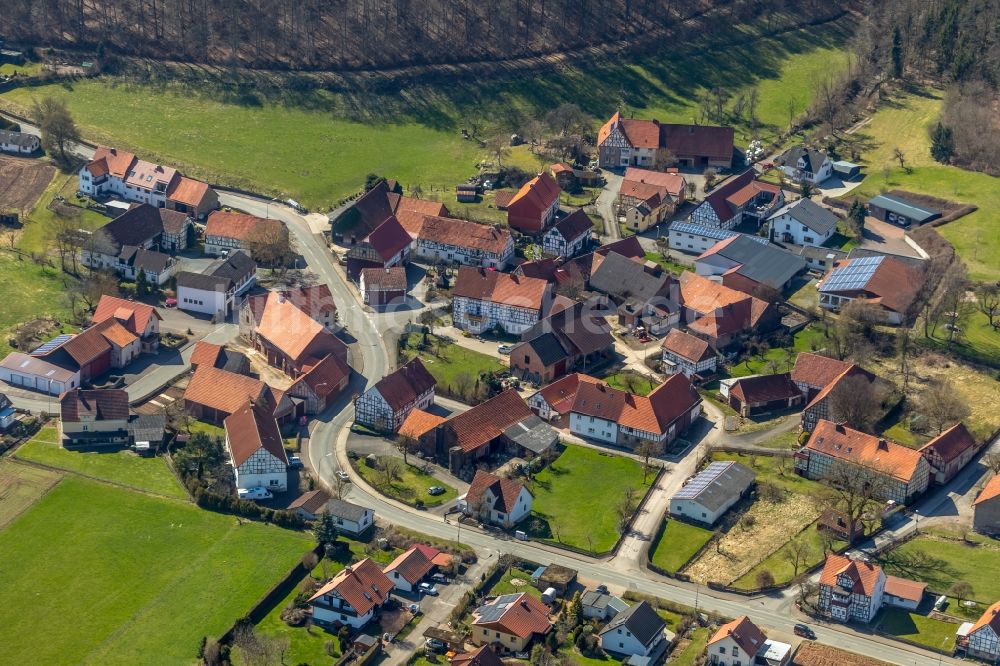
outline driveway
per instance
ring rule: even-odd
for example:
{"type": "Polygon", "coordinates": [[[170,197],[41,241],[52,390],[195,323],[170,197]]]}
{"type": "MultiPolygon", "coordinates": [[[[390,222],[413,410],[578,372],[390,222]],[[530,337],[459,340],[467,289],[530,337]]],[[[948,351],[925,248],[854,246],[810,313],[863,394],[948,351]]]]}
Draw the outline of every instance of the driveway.
{"type": "Polygon", "coordinates": [[[849,181],[845,181],[838,177],[834,176],[824,181],[817,188],[822,196],[834,198],[838,198],[844,196],[858,187],[862,184],[863,179],[849,181]]]}
{"type": "Polygon", "coordinates": [[[608,241],[620,239],[621,235],[615,211],[615,203],[618,197],[623,177],[619,174],[606,169],[602,171],[606,182],[595,204],[597,211],[604,220],[605,232],[608,241]]]}

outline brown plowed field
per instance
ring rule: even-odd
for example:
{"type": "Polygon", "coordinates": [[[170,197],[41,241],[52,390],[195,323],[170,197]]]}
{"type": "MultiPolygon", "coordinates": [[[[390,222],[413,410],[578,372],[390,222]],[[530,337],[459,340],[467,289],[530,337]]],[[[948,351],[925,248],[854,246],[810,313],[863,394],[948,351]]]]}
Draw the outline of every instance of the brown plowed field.
{"type": "Polygon", "coordinates": [[[18,210],[30,208],[38,199],[55,174],[55,167],[35,159],[19,158],[0,154],[0,209],[11,209],[18,210]]]}

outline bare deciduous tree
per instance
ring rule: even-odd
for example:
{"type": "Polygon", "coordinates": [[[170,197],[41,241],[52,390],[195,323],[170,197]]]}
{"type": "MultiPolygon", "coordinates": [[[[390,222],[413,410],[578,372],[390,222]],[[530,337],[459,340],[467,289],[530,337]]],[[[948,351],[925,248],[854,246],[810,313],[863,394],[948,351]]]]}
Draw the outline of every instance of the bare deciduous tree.
{"type": "Polygon", "coordinates": [[[832,419],[837,422],[846,422],[851,427],[868,432],[881,415],[883,401],[885,397],[874,382],[870,381],[867,376],[859,373],[847,377],[837,384],[829,396],[829,408],[832,419]]]}
{"type": "Polygon", "coordinates": [[[848,524],[849,543],[854,543],[858,527],[866,519],[877,513],[888,494],[887,476],[879,469],[854,465],[835,460],[823,476],[826,487],[823,492],[818,493],[815,497],[817,505],[825,509],[831,506],[844,514],[848,524]]]}
{"type": "Polygon", "coordinates": [[[931,383],[920,396],[919,401],[922,411],[939,434],[949,427],[961,421],[969,416],[970,410],[964,399],[960,395],[949,381],[940,379],[931,383]]]}

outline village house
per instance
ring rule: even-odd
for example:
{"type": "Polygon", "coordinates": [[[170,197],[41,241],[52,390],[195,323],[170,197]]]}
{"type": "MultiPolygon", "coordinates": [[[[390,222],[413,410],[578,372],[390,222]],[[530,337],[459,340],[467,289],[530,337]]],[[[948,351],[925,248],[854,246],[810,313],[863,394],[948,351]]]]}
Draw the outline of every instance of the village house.
{"type": "Polygon", "coordinates": [[[603,628],[598,632],[599,642],[604,651],[617,655],[644,657],[655,663],[664,655],[674,640],[674,633],[667,630],[665,622],[648,602],[642,601],[619,613],[603,628]]]}
{"type": "Polygon", "coordinates": [[[735,131],[733,127],[696,124],[660,124],[661,146],[679,167],[697,168],[708,167],[719,169],[731,169],[733,160],[735,131]]]}
{"type": "Polygon", "coordinates": [[[522,483],[493,474],[479,469],[475,475],[466,494],[458,500],[458,508],[466,514],[474,517],[481,522],[499,526],[509,530],[530,514],[533,502],[533,496],[522,483]]]}
{"type": "Polygon", "coordinates": [[[973,521],[973,527],[978,532],[991,535],[1000,533],[1000,475],[994,475],[979,493],[973,503],[974,516],[973,521]]]}
{"type": "Polygon", "coordinates": [[[944,431],[920,448],[919,452],[926,458],[931,468],[932,481],[937,484],[946,484],[957,475],[959,471],[967,465],[975,455],[978,449],[975,438],[961,422],[944,431]]]}
{"type": "Polygon", "coordinates": [[[677,124],[662,124],[655,120],[625,119],[616,112],[601,128],[598,133],[599,165],[603,168],[618,168],[632,166],[655,168],[667,157],[684,167],[700,167],[731,168],[734,148],[734,131],[732,127],[677,124]]]}
{"type": "Polygon", "coordinates": [[[796,384],[792,381],[789,372],[771,375],[756,375],[722,380],[719,391],[729,406],[735,410],[744,418],[764,412],[789,409],[802,403],[803,397],[796,384]]]}
{"type": "Polygon", "coordinates": [[[330,213],[329,219],[334,237],[342,237],[345,243],[352,245],[367,236],[390,217],[395,216],[405,229],[413,235],[425,216],[436,216],[447,217],[449,212],[445,205],[441,203],[402,195],[402,189],[393,181],[381,181],[357,199],[342,212],[330,213]]]}
{"type": "Polygon", "coordinates": [[[418,409],[413,409],[400,426],[398,432],[399,436],[408,438],[415,443],[415,447],[421,451],[435,451],[436,447],[437,428],[447,420],[445,417],[418,409]]]}
{"type": "Polygon", "coordinates": [[[287,390],[288,396],[303,400],[303,410],[306,415],[322,414],[331,404],[332,400],[341,395],[347,387],[351,377],[351,368],[344,359],[334,353],[330,353],[317,361],[307,361],[302,367],[302,372],[287,390]]]}
{"type": "Polygon", "coordinates": [[[208,315],[221,322],[235,311],[238,296],[251,288],[256,280],[256,264],[249,255],[242,251],[238,250],[227,256],[217,259],[201,273],[182,271],[176,274],[177,296],[177,307],[182,310],[208,315]]]}
{"type": "Polygon", "coordinates": [[[827,154],[804,145],[800,145],[790,149],[780,156],[777,161],[785,177],[797,183],[807,182],[813,185],[822,183],[833,175],[833,165],[827,154]]]}
{"type": "Polygon", "coordinates": [[[670,172],[665,173],[630,167],[626,171],[619,190],[619,213],[624,215],[627,227],[638,233],[643,232],[667,219],[685,199],[686,181],[675,169],[670,172]]]}
{"type": "MultiPolygon", "coordinates": [[[[672,250],[677,250],[685,253],[698,255],[703,253],[721,241],[740,235],[738,232],[715,227],[705,226],[683,221],[675,221],[670,224],[668,235],[668,247],[672,250]]],[[[767,239],[757,236],[748,236],[756,242],[766,243],[767,239]]]]}
{"type": "Polygon", "coordinates": [[[837,464],[846,465],[850,468],[861,468],[884,481],[884,500],[892,500],[900,504],[907,504],[926,490],[930,479],[930,465],[920,452],[884,439],[825,420],[819,420],[807,443],[795,456],[795,468],[798,473],[813,480],[822,480],[832,472],[837,464]]]}
{"type": "Polygon", "coordinates": [[[414,238],[413,249],[414,255],[433,264],[456,264],[502,270],[506,268],[514,257],[514,241],[509,229],[469,221],[437,216],[424,216],[415,231],[410,229],[410,235],[414,238]]]}
{"type": "Polygon", "coordinates": [[[426,369],[419,357],[416,357],[381,379],[373,386],[364,392],[355,402],[355,422],[381,432],[397,432],[413,410],[425,410],[434,403],[436,380],[426,369]]]}
{"type": "Polygon", "coordinates": [[[789,243],[819,247],[832,238],[837,232],[839,218],[832,212],[809,199],[804,198],[785,205],[767,218],[771,240],[789,243]]]}
{"type": "Polygon", "coordinates": [[[543,638],[552,629],[548,618],[549,608],[540,601],[525,593],[502,595],[475,609],[471,624],[471,642],[476,646],[489,645],[499,654],[524,652],[535,638],[543,638]]]}
{"type": "Polygon", "coordinates": [[[352,246],[346,255],[346,265],[348,278],[356,282],[360,279],[361,271],[365,269],[384,269],[405,265],[410,255],[412,238],[395,216],[391,216],[363,239],[352,246]]]}
{"type": "Polygon", "coordinates": [[[587,246],[592,234],[593,224],[589,216],[582,209],[578,209],[559,221],[542,236],[542,254],[567,259],[578,254],[587,246]]]}
{"type": "Polygon", "coordinates": [[[818,285],[820,307],[837,312],[846,304],[856,299],[863,299],[875,306],[883,322],[892,325],[900,325],[905,321],[922,281],[918,272],[897,259],[885,256],[867,256],[847,259],[836,263],[831,271],[825,275],[818,285]]]}
{"type": "Polygon", "coordinates": [[[40,137],[22,132],[5,130],[0,130],[0,152],[11,153],[21,155],[29,155],[41,150],[40,137]]]}
{"type": "Polygon", "coordinates": [[[715,373],[717,365],[717,354],[710,346],[707,341],[677,329],[671,329],[661,344],[662,353],[661,360],[665,374],[673,374],[680,372],[690,379],[696,376],[705,377],[715,373]]]}
{"type": "Polygon", "coordinates": [[[140,302],[131,301],[108,295],[102,295],[91,318],[91,322],[94,326],[110,319],[115,320],[133,334],[140,337],[142,352],[154,352],[159,346],[159,328],[162,317],[154,307],[140,302]]]}
{"type": "Polygon", "coordinates": [[[882,607],[886,581],[886,576],[881,567],[868,561],[851,559],[846,556],[828,553],[819,580],[819,609],[823,614],[841,622],[857,621],[864,623],[870,622],[882,607]]]}
{"type": "Polygon", "coordinates": [[[123,390],[117,389],[95,390],[74,389],[62,394],[59,399],[60,417],[58,424],[58,434],[62,447],[69,449],[79,449],[124,448],[130,444],[129,423],[130,419],[128,394],[123,390]]]}
{"type": "Polygon", "coordinates": [[[762,630],[745,615],[726,623],[721,625],[707,643],[706,650],[709,666],[751,666],[755,664],[763,666],[784,666],[789,663],[793,646],[768,639],[762,630]]]}
{"type": "Polygon", "coordinates": [[[184,394],[184,407],[193,418],[219,425],[230,415],[241,409],[248,401],[255,405],[267,405],[275,418],[282,422],[294,415],[295,407],[285,393],[271,388],[260,380],[205,365],[201,365],[192,375],[184,394]]]}
{"type": "Polygon", "coordinates": [[[96,199],[107,197],[117,197],[130,202],[149,204],[157,208],[165,208],[178,211],[202,219],[219,205],[217,193],[205,184],[185,177],[172,168],[154,164],[137,158],[132,152],[99,146],[91,161],[84,165],[79,172],[79,188],[81,192],[96,199]]]}
{"type": "Polygon", "coordinates": [[[394,587],[392,582],[372,559],[366,558],[346,567],[321,587],[309,600],[312,611],[312,619],[313,623],[328,630],[334,630],[343,625],[355,630],[360,629],[373,619],[381,607],[387,602],[394,587]]]}
{"type": "Polygon", "coordinates": [[[459,271],[452,289],[453,323],[455,327],[472,334],[479,334],[498,327],[511,334],[521,334],[539,321],[551,298],[551,286],[543,280],[523,277],[480,268],[462,267],[459,271]]]}
{"type": "Polygon", "coordinates": [[[718,242],[695,259],[695,271],[698,275],[708,277],[720,277],[724,286],[749,294],[760,293],[763,288],[780,292],[788,286],[794,277],[805,271],[807,267],[804,259],[775,245],[759,242],[746,235],[738,235],[718,242]]]}
{"type": "Polygon", "coordinates": [[[507,219],[509,227],[526,234],[536,234],[542,232],[552,223],[559,208],[560,188],[550,174],[543,172],[525,183],[507,204],[507,219]]]}
{"type": "Polygon", "coordinates": [[[364,303],[373,307],[380,307],[404,304],[406,299],[407,283],[406,269],[402,265],[389,268],[365,268],[360,271],[359,289],[363,296],[364,303]]]}
{"type": "Polygon", "coordinates": [[[967,653],[970,657],[984,660],[993,663],[1000,659],[1000,602],[996,602],[988,608],[972,626],[967,635],[967,653]]]}
{"type": "Polygon", "coordinates": [[[471,652],[465,652],[459,653],[450,658],[450,666],[504,666],[504,662],[500,658],[488,645],[484,645],[471,652]]]}
{"type": "MultiPolygon", "coordinates": [[[[284,299],[319,324],[331,332],[336,332],[340,329],[338,312],[329,287],[323,284],[281,290],[284,299]]],[[[263,316],[272,292],[247,295],[240,307],[239,330],[242,337],[250,342],[263,316]]]]}
{"type": "Polygon", "coordinates": [[[679,278],[682,321],[687,324],[688,332],[709,342],[713,349],[720,350],[738,341],[752,330],[756,335],[774,330],[780,322],[776,306],[758,298],[715,282],[685,270],[679,278]]]}
{"type": "Polygon", "coordinates": [[[189,362],[193,371],[202,365],[219,369],[238,374],[249,375],[251,367],[249,359],[243,354],[216,344],[210,343],[204,340],[200,340],[195,343],[189,362]]]}
{"type": "Polygon", "coordinates": [[[11,427],[17,420],[17,412],[8,396],[4,393],[0,393],[0,431],[4,431],[11,427]]]}
{"type": "Polygon", "coordinates": [[[846,371],[856,366],[848,361],[843,361],[811,352],[800,352],[791,371],[791,379],[797,385],[807,401],[811,401],[846,371]]]}
{"type": "Polygon", "coordinates": [[[545,384],[577,369],[584,370],[600,363],[612,354],[615,342],[605,318],[591,314],[584,303],[574,303],[573,305],[549,315],[520,335],[523,342],[514,346],[510,354],[510,371],[528,381],[538,384],[545,384]]]}
{"type": "Polygon", "coordinates": [[[287,236],[288,231],[284,224],[278,220],[261,218],[250,214],[219,210],[209,214],[204,232],[204,254],[211,256],[224,256],[236,250],[243,250],[252,256],[252,253],[246,244],[254,239],[287,236]]]}
{"type": "Polygon", "coordinates": [[[331,516],[339,532],[356,538],[365,533],[374,523],[374,510],[339,499],[333,498],[323,490],[313,490],[303,494],[288,506],[288,510],[295,512],[307,521],[316,521],[325,513],[331,516]]]}
{"type": "MultiPolygon", "coordinates": [[[[889,398],[888,384],[873,374],[852,363],[835,362],[846,367],[842,372],[828,380],[827,384],[817,393],[813,394],[812,398],[803,409],[800,416],[802,429],[807,432],[811,432],[819,420],[825,420],[832,421],[836,420],[832,407],[832,401],[838,391],[849,391],[854,382],[860,378],[875,386],[876,390],[873,395],[882,399],[880,407],[884,409],[889,398]]],[[[793,367],[792,379],[801,390],[801,381],[796,381],[796,376],[801,377],[807,372],[807,368],[801,369],[797,375],[793,367]]],[[[835,367],[832,358],[823,362],[825,368],[831,369],[835,367]]],[[[797,359],[796,368],[800,364],[797,359]]]]}
{"type": "Polygon", "coordinates": [[[173,272],[165,270],[173,265],[173,258],[158,251],[158,247],[172,251],[185,249],[188,232],[192,225],[190,218],[178,213],[145,205],[136,205],[83,238],[83,244],[79,253],[81,263],[90,268],[112,270],[129,279],[134,279],[142,265],[158,274],[163,273],[165,277],[150,281],[162,286],[173,272]],[[138,267],[136,264],[136,252],[144,251],[138,267]]]}
{"type": "Polygon", "coordinates": [[[288,459],[284,447],[284,441],[272,412],[267,406],[248,402],[224,419],[225,443],[235,475],[235,484],[238,489],[262,487],[273,492],[286,492],[288,485],[288,459]]]}
{"type": "Polygon", "coordinates": [[[581,382],[597,384],[603,381],[591,376],[581,373],[571,373],[555,381],[531,395],[527,401],[529,408],[545,420],[553,423],[561,427],[568,427],[568,416],[572,410],[574,401],[581,382]]]}
{"type": "Polygon", "coordinates": [[[629,605],[619,597],[596,590],[589,590],[581,595],[581,601],[584,617],[588,619],[595,619],[601,621],[606,621],[629,609],[629,605]]]}
{"type": "Polygon", "coordinates": [[[618,324],[629,329],[642,327],[654,335],[661,335],[681,321],[672,289],[676,281],[658,264],[628,258],[617,253],[609,253],[591,273],[588,284],[589,290],[605,295],[617,310],[618,324]]]}
{"type": "Polygon", "coordinates": [[[756,172],[751,168],[734,176],[705,196],[703,202],[692,212],[688,221],[696,225],[731,230],[745,221],[759,224],[784,203],[784,196],[779,186],[756,180],[756,172]]]}
{"type": "Polygon", "coordinates": [[[674,374],[645,397],[610,387],[606,383],[582,381],[578,383],[569,418],[569,429],[574,435],[634,450],[642,442],[649,442],[660,447],[666,446],[683,433],[700,416],[702,399],[684,374],[674,374]]]}
{"type": "Polygon", "coordinates": [[[705,525],[712,526],[735,504],[747,494],[755,483],[755,475],[753,471],[734,461],[715,461],[685,483],[681,489],[671,497],[669,508],[670,515],[705,525]]]}
{"type": "Polygon", "coordinates": [[[420,583],[432,572],[433,564],[420,549],[412,547],[399,555],[383,569],[384,574],[393,582],[395,589],[403,593],[412,594],[416,592],[420,583]]]}

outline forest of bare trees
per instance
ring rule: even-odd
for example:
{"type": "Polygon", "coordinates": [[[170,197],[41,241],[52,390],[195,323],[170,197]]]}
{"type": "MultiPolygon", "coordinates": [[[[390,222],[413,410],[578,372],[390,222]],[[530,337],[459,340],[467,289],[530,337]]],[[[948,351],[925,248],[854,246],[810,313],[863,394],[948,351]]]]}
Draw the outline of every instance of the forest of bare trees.
{"type": "Polygon", "coordinates": [[[5,0],[0,35],[15,43],[42,47],[85,48],[135,56],[222,65],[280,69],[343,70],[461,62],[541,55],[625,40],[654,37],[659,30],[708,11],[724,14],[714,23],[722,27],[766,13],[789,11],[808,13],[824,4],[821,0],[521,0],[271,0],[5,0]]]}

